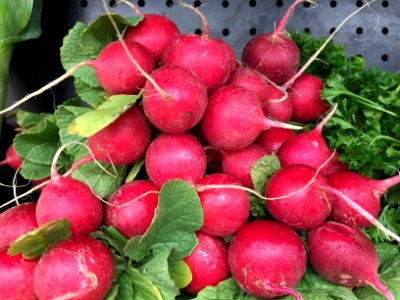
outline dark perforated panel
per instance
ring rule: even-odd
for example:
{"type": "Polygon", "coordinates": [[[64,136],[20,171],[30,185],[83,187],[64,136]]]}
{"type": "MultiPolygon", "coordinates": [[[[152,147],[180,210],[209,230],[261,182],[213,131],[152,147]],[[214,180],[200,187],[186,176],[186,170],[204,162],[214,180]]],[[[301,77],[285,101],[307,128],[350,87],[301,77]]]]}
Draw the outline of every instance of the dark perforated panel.
{"type": "MultiPolygon", "coordinates": [[[[376,66],[382,69],[394,72],[400,69],[400,1],[376,0],[370,7],[366,8],[348,22],[337,35],[334,40],[338,43],[345,43],[347,53],[361,55],[365,58],[368,66],[376,66]]],[[[287,0],[196,0],[187,2],[201,8],[201,11],[207,16],[212,36],[225,39],[234,49],[239,59],[244,45],[254,35],[262,32],[271,31],[292,2],[287,0]]],[[[315,37],[328,36],[340,23],[344,18],[364,4],[363,0],[315,0],[316,6],[305,3],[298,6],[289,22],[287,27],[287,31],[302,30],[307,30],[315,37]]],[[[200,18],[196,16],[190,11],[180,6],[178,0],[137,0],[133,2],[145,13],[158,13],[166,15],[175,21],[183,32],[193,32],[200,33],[202,28],[200,18]]],[[[77,21],[89,22],[105,11],[101,0],[76,0],[71,2],[69,12],[69,21],[71,26],[77,21]]],[[[131,14],[131,10],[125,4],[121,4],[116,8],[109,8],[113,11],[125,15],[131,14]]],[[[110,7],[114,5],[116,1],[106,1],[110,7]]]]}

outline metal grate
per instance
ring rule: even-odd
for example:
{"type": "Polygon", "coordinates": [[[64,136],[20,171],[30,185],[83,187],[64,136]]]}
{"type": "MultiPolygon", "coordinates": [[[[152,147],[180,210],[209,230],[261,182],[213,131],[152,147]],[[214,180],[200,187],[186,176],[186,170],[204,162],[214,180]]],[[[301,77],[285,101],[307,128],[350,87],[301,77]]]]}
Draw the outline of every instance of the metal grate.
{"type": "MultiPolygon", "coordinates": [[[[345,44],[347,54],[354,54],[364,56],[368,67],[375,66],[394,73],[400,69],[400,1],[377,0],[370,7],[364,9],[344,26],[333,40],[338,43],[345,44]]],[[[201,10],[206,16],[209,22],[210,32],[213,37],[221,38],[228,42],[234,49],[238,59],[244,46],[251,37],[259,33],[272,31],[275,25],[293,1],[282,0],[196,0],[187,2],[197,7],[201,6],[201,10]]],[[[306,3],[300,4],[296,9],[287,26],[288,31],[309,31],[313,37],[328,36],[340,23],[347,16],[365,3],[361,0],[316,0],[317,6],[306,3]]],[[[177,0],[137,0],[133,2],[145,13],[157,13],[165,15],[174,20],[183,33],[192,32],[201,34],[202,26],[200,18],[187,9],[181,7],[177,0]]],[[[88,23],[104,12],[102,1],[96,0],[76,0],[70,2],[68,19],[71,27],[77,20],[88,23]]],[[[119,4],[117,8],[113,8],[115,1],[107,1],[111,11],[127,16],[133,12],[124,4],[119,4]]]]}

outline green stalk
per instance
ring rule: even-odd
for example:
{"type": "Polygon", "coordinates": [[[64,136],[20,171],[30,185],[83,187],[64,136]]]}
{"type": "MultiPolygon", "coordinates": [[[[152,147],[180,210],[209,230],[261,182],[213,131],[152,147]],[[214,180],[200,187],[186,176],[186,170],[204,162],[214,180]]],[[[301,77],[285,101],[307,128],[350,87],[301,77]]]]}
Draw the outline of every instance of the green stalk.
{"type": "MultiPolygon", "coordinates": [[[[13,45],[5,45],[1,47],[0,48],[0,109],[2,110],[5,106],[7,92],[7,88],[9,76],[9,68],[10,62],[12,55],[13,49],[13,45]]],[[[0,129],[2,126],[3,116],[0,116],[0,129]]],[[[1,134],[1,129],[0,131],[0,136],[1,134]]]]}

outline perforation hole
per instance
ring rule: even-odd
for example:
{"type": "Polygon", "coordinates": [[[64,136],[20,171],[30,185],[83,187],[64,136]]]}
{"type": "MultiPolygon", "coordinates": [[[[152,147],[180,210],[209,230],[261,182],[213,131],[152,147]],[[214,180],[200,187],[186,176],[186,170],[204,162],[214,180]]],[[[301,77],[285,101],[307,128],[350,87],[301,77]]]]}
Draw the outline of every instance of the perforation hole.
{"type": "Polygon", "coordinates": [[[250,28],[249,33],[249,34],[253,36],[257,34],[257,29],[253,27],[254,28],[250,28]]]}
{"type": "Polygon", "coordinates": [[[381,57],[381,60],[384,62],[388,61],[389,58],[387,54],[383,54],[381,57]]]}
{"type": "Polygon", "coordinates": [[[337,29],[334,27],[332,27],[329,31],[330,35],[331,34],[337,29]]]}
{"type": "Polygon", "coordinates": [[[383,27],[382,30],[382,34],[387,35],[389,33],[389,29],[387,27],[383,27]]]}
{"type": "Polygon", "coordinates": [[[363,5],[363,1],[361,0],[357,0],[356,3],[357,8],[358,7],[362,7],[363,5]]]}
{"type": "Polygon", "coordinates": [[[139,0],[138,3],[139,8],[140,7],[144,7],[146,3],[145,2],[144,0],[139,0]]]}
{"type": "Polygon", "coordinates": [[[276,6],[279,7],[283,7],[284,3],[283,0],[277,0],[276,2],[276,6]]]}
{"type": "Polygon", "coordinates": [[[80,1],[80,5],[82,8],[86,8],[88,5],[88,1],[86,0],[82,0],[80,1]]]}
{"type": "Polygon", "coordinates": [[[115,0],[111,0],[110,2],[109,0],[109,5],[111,8],[115,7],[116,3],[116,1],[115,0]]]}
{"type": "Polygon", "coordinates": [[[310,28],[306,27],[305,29],[304,27],[304,32],[310,34],[311,34],[311,32],[310,28]]]}
{"type": "Polygon", "coordinates": [[[330,1],[330,7],[335,8],[337,6],[337,2],[335,1],[330,1]]]}
{"type": "Polygon", "coordinates": [[[389,6],[389,1],[385,0],[383,1],[382,2],[382,7],[386,7],[385,8],[389,6]]]}
{"type": "Polygon", "coordinates": [[[224,28],[222,31],[222,35],[224,36],[228,36],[230,34],[230,30],[228,28],[224,28]]]}
{"type": "Polygon", "coordinates": [[[303,2],[303,6],[306,8],[309,8],[311,4],[309,3],[311,2],[303,2]]]}
{"type": "Polygon", "coordinates": [[[222,7],[226,8],[229,7],[229,1],[225,0],[223,1],[222,2],[222,7]]]}
{"type": "Polygon", "coordinates": [[[363,33],[363,28],[361,27],[357,27],[356,29],[356,33],[360,35],[363,33]]]}
{"type": "Polygon", "coordinates": [[[195,1],[194,2],[194,7],[198,8],[199,7],[200,7],[202,3],[200,2],[202,1],[197,0],[195,1]]]}
{"type": "Polygon", "coordinates": [[[257,3],[256,4],[256,0],[250,0],[249,3],[250,8],[251,7],[255,7],[257,3]]]}
{"type": "Polygon", "coordinates": [[[200,35],[202,34],[202,30],[199,28],[197,28],[194,32],[195,34],[200,35]]]}
{"type": "Polygon", "coordinates": [[[166,2],[166,6],[169,7],[173,7],[174,3],[173,0],[167,0],[166,2]]]}

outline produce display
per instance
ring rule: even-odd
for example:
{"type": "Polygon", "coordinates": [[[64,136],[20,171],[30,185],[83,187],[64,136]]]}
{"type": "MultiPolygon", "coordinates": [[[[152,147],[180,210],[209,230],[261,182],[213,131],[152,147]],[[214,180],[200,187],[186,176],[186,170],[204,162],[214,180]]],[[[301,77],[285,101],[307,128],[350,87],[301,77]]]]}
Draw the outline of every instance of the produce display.
{"type": "Polygon", "coordinates": [[[132,12],[129,18],[112,12],[104,1],[104,13],[88,24],[77,22],[63,39],[60,55],[65,74],[0,111],[1,115],[12,112],[16,120],[15,136],[0,167],[15,169],[14,197],[0,202],[0,299],[86,299],[90,300],[189,299],[253,300],[260,299],[400,299],[400,184],[399,165],[400,143],[400,73],[389,73],[374,67],[366,69],[363,57],[345,55],[344,47],[331,40],[348,20],[371,4],[366,2],[338,24],[331,36],[317,39],[306,32],[287,32],[286,25],[297,6],[311,0],[294,0],[273,31],[258,34],[249,40],[239,58],[228,43],[211,35],[207,20],[200,7],[178,1],[195,18],[202,18],[203,28],[200,34],[182,32],[172,19],[157,13],[143,13],[128,1],[118,1],[114,5],[124,5],[132,12]],[[76,97],[66,100],[50,113],[36,113],[20,109],[20,105],[73,76],[76,97]],[[20,181],[30,187],[19,194],[20,181]]]}

